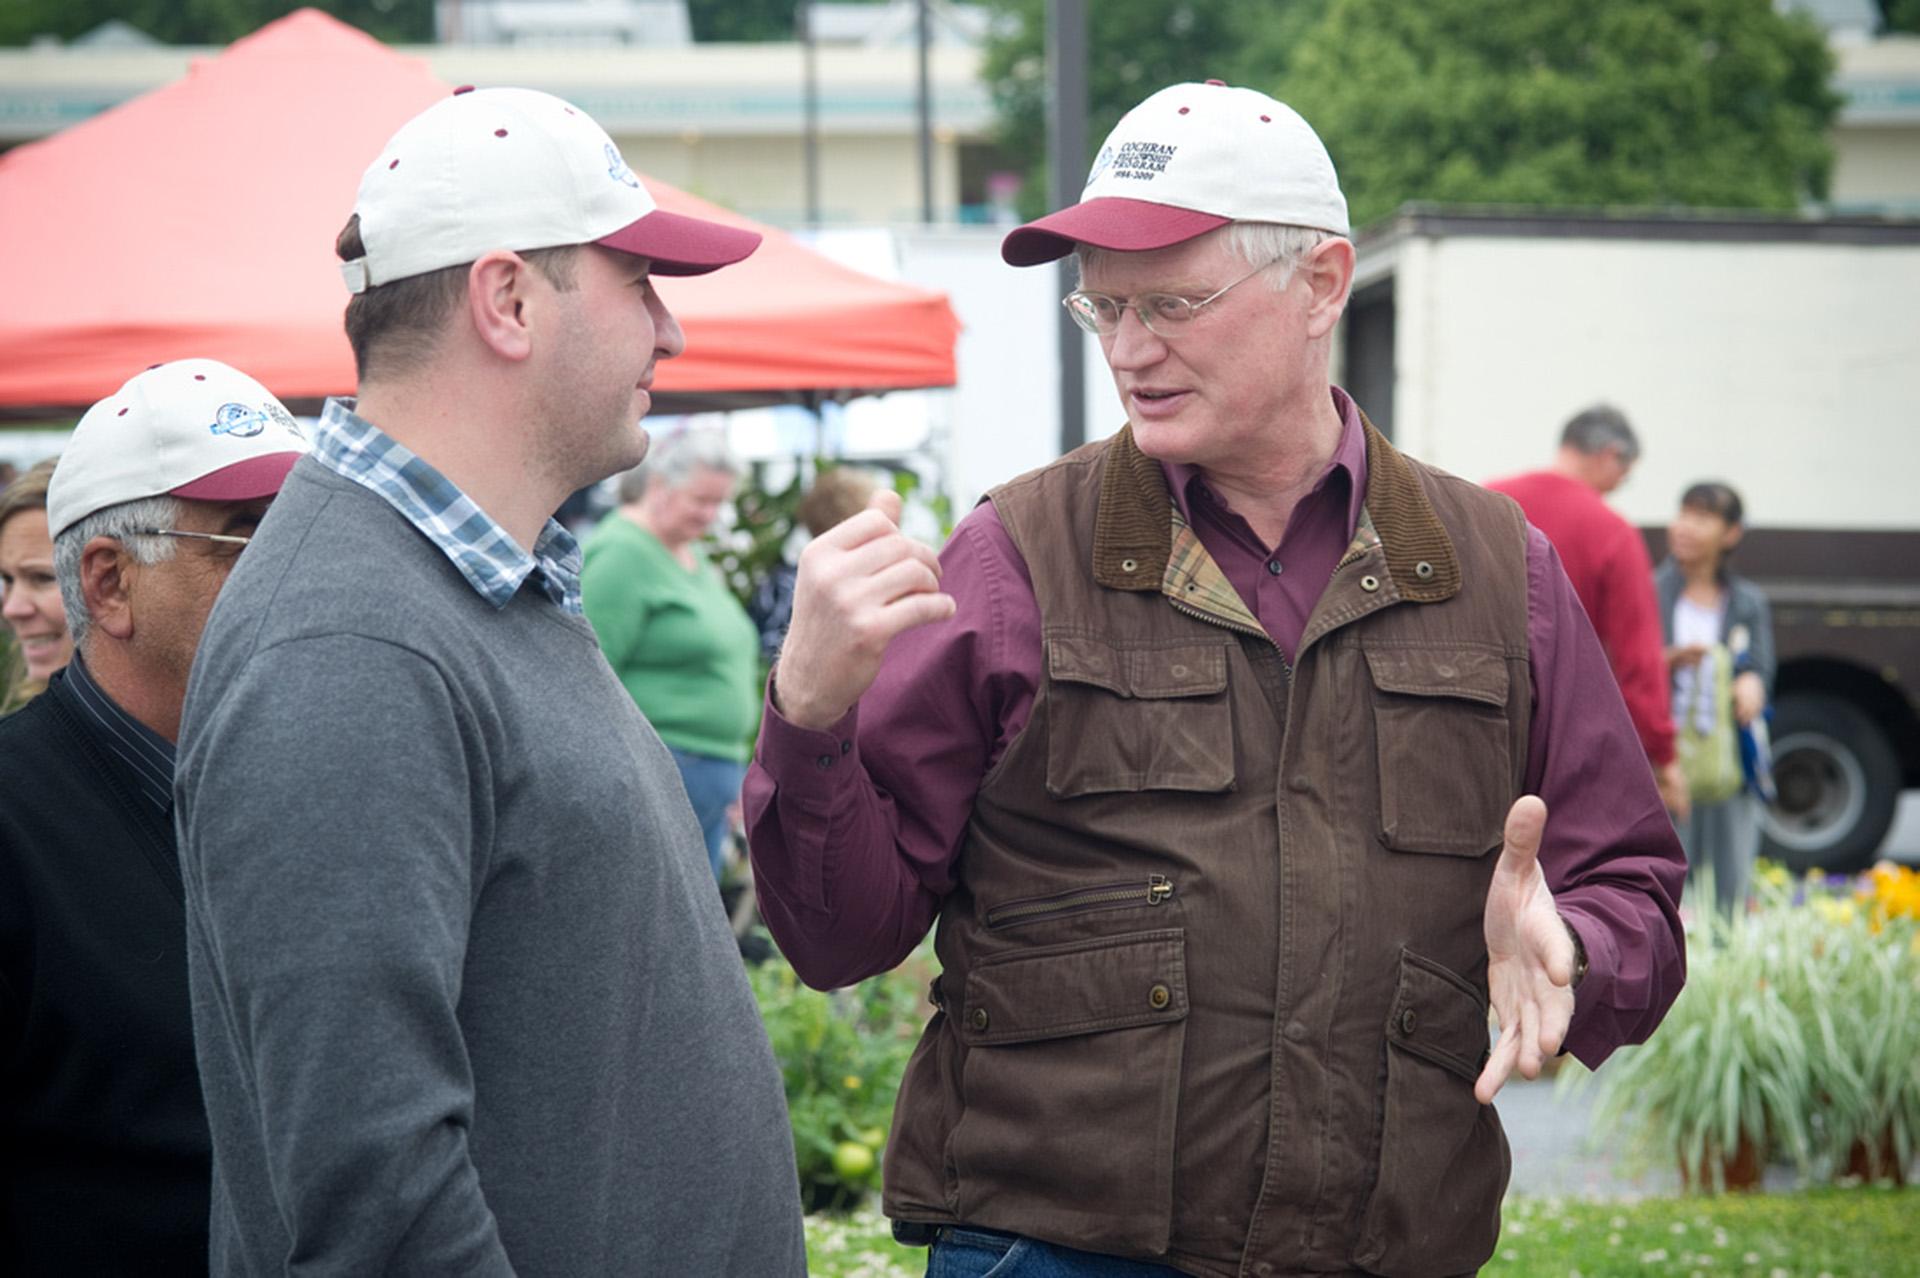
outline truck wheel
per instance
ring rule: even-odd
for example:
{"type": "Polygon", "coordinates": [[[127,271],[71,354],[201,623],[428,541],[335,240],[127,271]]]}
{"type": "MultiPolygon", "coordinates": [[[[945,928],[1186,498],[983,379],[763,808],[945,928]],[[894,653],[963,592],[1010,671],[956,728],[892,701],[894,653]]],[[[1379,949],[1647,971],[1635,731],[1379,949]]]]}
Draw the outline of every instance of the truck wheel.
{"type": "Polygon", "coordinates": [[[1773,768],[1779,800],[1763,814],[1764,854],[1779,859],[1796,872],[1816,869],[1832,873],[1852,873],[1869,865],[1891,826],[1900,793],[1900,772],[1893,750],[1879,726],[1848,702],[1828,694],[1799,693],[1780,698],[1772,725],[1773,768]]]}

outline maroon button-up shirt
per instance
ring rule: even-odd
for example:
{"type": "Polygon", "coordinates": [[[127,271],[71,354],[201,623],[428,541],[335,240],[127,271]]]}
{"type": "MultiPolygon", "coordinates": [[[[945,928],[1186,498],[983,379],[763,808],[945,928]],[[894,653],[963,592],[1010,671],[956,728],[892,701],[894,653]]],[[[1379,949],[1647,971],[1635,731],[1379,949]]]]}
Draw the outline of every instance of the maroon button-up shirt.
{"type": "MultiPolygon", "coordinates": [[[[953,881],[953,865],[980,782],[1027,721],[1042,675],[1041,617],[1027,568],[988,502],[960,522],[942,553],[943,587],[958,602],[955,617],[896,637],[874,687],[829,731],[806,731],[787,722],[769,702],[743,795],[759,905],[792,964],[808,982],[823,987],[850,983],[894,966],[924,937],[953,881]]],[[[1566,1048],[1595,1066],[1619,1044],[1645,1037],[1684,977],[1675,915],[1686,864],[1604,654],[1549,542],[1530,527],[1527,554],[1533,711],[1526,785],[1550,810],[1540,861],[1557,905],[1578,933],[1590,959],[1566,1048]]],[[[1163,465],[1172,494],[1207,550],[1290,661],[1306,621],[1357,529],[1366,487],[1365,439],[1353,401],[1333,390],[1345,427],[1332,462],[1294,511],[1279,545],[1267,548],[1191,467],[1163,465]]]]}

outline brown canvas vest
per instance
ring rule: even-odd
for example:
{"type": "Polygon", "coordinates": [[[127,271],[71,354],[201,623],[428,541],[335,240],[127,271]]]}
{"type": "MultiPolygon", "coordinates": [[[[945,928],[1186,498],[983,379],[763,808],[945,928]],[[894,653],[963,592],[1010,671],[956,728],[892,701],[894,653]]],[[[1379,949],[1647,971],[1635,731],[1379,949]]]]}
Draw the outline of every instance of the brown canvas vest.
{"type": "Polygon", "coordinates": [[[1043,625],[1043,673],[1030,721],[982,783],[938,927],[937,1004],[902,1085],[885,1175],[885,1209],[894,1219],[967,1223],[1219,1276],[1341,1272],[1424,1275],[1470,1272],[1491,1256],[1510,1161],[1497,1115],[1470,1091],[1488,1050],[1484,905],[1507,810],[1523,786],[1530,704],[1524,522],[1512,502],[1406,459],[1368,426],[1367,517],[1312,614],[1291,670],[1172,508],[1161,471],[1124,431],[992,492],[997,514],[1030,569],[1043,625]]]}

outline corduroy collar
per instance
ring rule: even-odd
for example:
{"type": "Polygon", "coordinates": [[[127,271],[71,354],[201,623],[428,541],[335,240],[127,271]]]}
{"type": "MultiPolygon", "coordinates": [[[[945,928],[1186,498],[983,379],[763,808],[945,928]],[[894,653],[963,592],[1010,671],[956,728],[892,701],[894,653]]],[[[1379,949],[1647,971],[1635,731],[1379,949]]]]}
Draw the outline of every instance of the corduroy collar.
{"type": "MultiPolygon", "coordinates": [[[[1099,585],[1120,590],[1159,591],[1172,549],[1172,503],[1161,466],[1137,447],[1129,424],[1113,437],[1108,448],[1094,536],[1093,573],[1099,585]]],[[[1388,572],[1402,599],[1420,603],[1439,602],[1459,593],[1462,571],[1451,538],[1433,510],[1411,462],[1385,439],[1362,414],[1368,463],[1366,510],[1384,550],[1388,572]],[[1431,573],[1422,577],[1415,569],[1424,563],[1431,573]]]]}

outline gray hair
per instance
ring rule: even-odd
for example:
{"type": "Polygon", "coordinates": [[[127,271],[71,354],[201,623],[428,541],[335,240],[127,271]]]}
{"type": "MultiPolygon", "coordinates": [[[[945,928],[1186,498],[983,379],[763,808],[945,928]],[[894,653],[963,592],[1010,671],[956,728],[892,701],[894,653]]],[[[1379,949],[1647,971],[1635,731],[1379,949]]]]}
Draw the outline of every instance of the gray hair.
{"type": "MultiPolygon", "coordinates": [[[[1265,264],[1286,265],[1286,272],[1262,277],[1277,291],[1291,282],[1293,272],[1316,247],[1330,240],[1347,238],[1335,233],[1308,227],[1268,222],[1234,221],[1210,234],[1221,234],[1228,251],[1251,267],[1265,264]]],[[[1091,265],[1099,263],[1104,256],[1118,251],[1082,244],[1076,247],[1075,253],[1082,281],[1091,265]]]]}
{"type": "Polygon", "coordinates": [[[619,476],[617,490],[619,502],[626,503],[640,501],[655,478],[671,488],[681,487],[699,470],[719,471],[737,478],[745,469],[728,449],[724,433],[716,428],[678,431],[655,440],[641,464],[619,476]]]}
{"type": "Polygon", "coordinates": [[[180,501],[174,497],[162,495],[116,504],[87,515],[59,534],[54,543],[54,568],[70,635],[76,649],[83,650],[92,625],[82,585],[81,564],[84,547],[95,537],[106,537],[122,543],[137,564],[149,566],[170,560],[176,552],[172,537],[140,536],[136,530],[176,527],[181,515],[180,501]]]}
{"type": "Polygon", "coordinates": [[[1616,452],[1622,464],[1633,465],[1641,455],[1639,441],[1624,413],[1612,406],[1602,403],[1586,408],[1569,420],[1563,429],[1560,443],[1585,455],[1594,456],[1610,451],[1616,452]]]}

